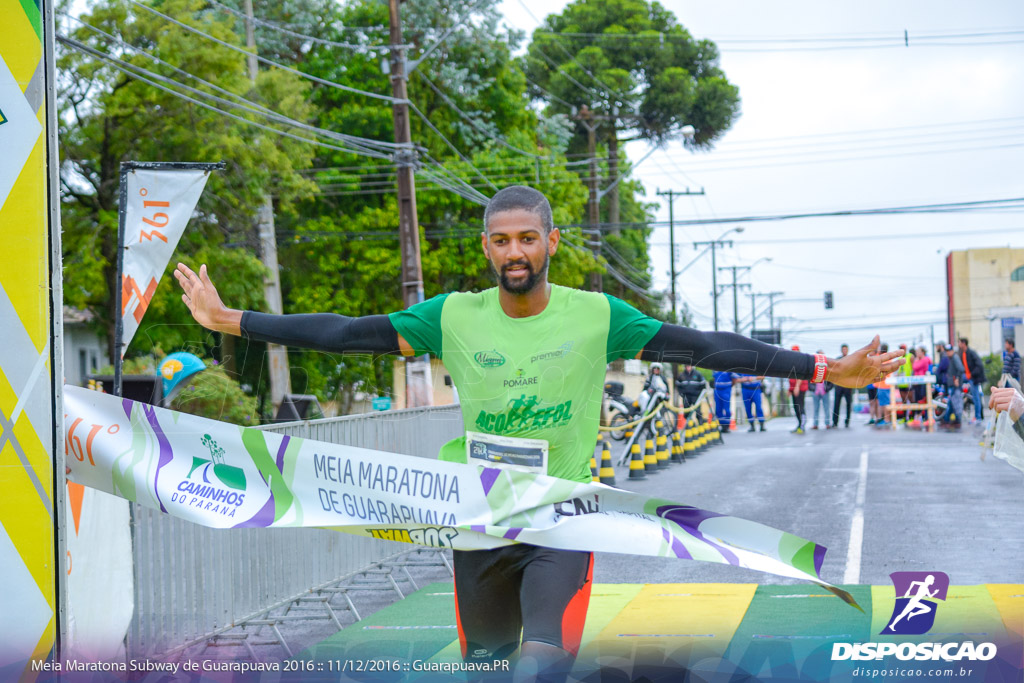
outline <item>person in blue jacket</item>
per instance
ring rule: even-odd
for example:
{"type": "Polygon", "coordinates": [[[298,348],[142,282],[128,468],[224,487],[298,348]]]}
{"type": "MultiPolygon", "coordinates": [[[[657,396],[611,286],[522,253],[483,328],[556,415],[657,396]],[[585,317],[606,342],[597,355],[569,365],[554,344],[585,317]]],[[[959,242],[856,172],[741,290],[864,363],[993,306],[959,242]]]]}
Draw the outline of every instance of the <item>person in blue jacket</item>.
{"type": "Polygon", "coordinates": [[[737,380],[741,386],[742,398],[747,417],[750,424],[749,432],[756,431],[755,419],[754,415],[755,411],[759,422],[761,432],[765,431],[765,419],[762,402],[762,384],[763,376],[743,375],[737,375],[737,380]]]}
{"type": "Polygon", "coordinates": [[[737,374],[732,372],[719,371],[714,373],[715,412],[721,428],[722,432],[728,432],[732,416],[731,413],[731,399],[732,387],[738,376],[737,374]]]}

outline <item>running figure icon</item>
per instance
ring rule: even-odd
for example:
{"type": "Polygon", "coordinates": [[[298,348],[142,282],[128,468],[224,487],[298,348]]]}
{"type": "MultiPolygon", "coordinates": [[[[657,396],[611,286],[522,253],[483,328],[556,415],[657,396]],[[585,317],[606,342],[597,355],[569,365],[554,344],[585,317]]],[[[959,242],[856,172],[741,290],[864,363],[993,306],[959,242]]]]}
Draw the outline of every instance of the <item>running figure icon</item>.
{"type": "Polygon", "coordinates": [[[888,626],[888,630],[895,631],[895,625],[905,616],[908,621],[914,617],[932,612],[934,608],[932,603],[926,603],[922,599],[935,597],[939,589],[930,592],[929,588],[934,584],[935,578],[933,574],[929,574],[924,581],[917,581],[911,582],[906,594],[902,597],[910,599],[902,611],[888,626]],[[911,596],[916,587],[917,593],[911,596]]]}

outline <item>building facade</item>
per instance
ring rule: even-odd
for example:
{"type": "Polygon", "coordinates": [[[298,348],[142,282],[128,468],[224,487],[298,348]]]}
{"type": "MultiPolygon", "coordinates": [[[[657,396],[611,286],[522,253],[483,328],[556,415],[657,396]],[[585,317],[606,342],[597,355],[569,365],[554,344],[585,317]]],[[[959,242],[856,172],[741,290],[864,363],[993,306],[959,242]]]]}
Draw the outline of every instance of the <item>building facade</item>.
{"type": "Polygon", "coordinates": [[[947,315],[949,339],[953,342],[960,337],[966,337],[973,348],[984,354],[1003,351],[1003,339],[1013,339],[1019,348],[1024,342],[1024,249],[1002,248],[973,249],[949,252],[946,261],[947,295],[948,309],[947,315]]]}

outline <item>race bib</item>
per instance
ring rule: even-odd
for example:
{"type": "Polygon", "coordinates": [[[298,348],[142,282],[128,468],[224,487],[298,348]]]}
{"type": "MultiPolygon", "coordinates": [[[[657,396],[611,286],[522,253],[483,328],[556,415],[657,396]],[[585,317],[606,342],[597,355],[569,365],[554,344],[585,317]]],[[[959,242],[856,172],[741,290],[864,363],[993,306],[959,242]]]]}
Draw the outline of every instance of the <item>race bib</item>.
{"type": "Polygon", "coordinates": [[[540,474],[546,474],[548,457],[548,441],[541,439],[532,439],[512,437],[467,431],[466,436],[467,457],[470,464],[480,464],[490,467],[518,470],[540,474]]]}

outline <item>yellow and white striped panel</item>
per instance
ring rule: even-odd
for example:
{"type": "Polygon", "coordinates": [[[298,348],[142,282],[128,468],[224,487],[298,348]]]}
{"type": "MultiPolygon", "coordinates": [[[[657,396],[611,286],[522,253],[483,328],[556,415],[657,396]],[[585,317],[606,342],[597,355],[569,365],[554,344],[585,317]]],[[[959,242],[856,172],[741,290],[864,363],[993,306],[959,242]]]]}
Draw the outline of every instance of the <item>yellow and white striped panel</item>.
{"type": "Polygon", "coordinates": [[[55,644],[55,553],[53,477],[51,445],[54,427],[50,365],[49,250],[45,118],[45,85],[40,0],[0,0],[0,15],[4,22],[0,51],[0,235],[3,257],[0,261],[0,433],[0,587],[0,679],[21,678],[29,658],[46,658],[55,644]]]}

